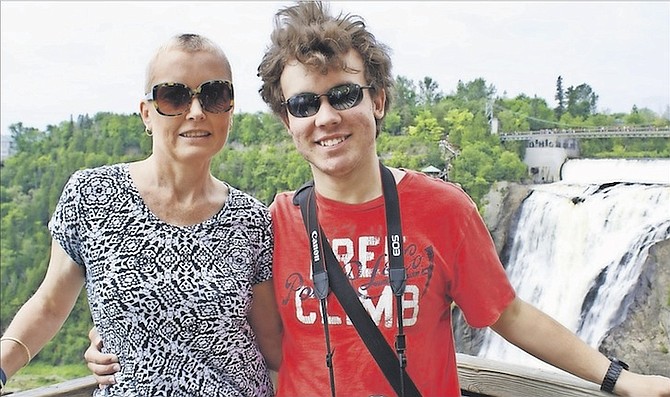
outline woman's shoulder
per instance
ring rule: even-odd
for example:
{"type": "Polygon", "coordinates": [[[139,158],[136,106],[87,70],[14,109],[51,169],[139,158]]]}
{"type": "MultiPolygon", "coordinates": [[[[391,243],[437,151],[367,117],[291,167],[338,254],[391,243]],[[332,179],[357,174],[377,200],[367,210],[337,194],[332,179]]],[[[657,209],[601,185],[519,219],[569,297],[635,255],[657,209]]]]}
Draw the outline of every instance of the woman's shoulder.
{"type": "Polygon", "coordinates": [[[232,208],[243,209],[252,209],[264,213],[268,212],[268,207],[258,199],[250,194],[232,186],[228,185],[229,192],[228,199],[228,206],[232,208]]]}
{"type": "Polygon", "coordinates": [[[72,174],[72,178],[76,179],[87,180],[98,177],[118,177],[123,176],[128,174],[128,163],[116,163],[118,164],[102,165],[97,167],[87,168],[81,169],[76,171],[72,174]]]}
{"type": "Polygon", "coordinates": [[[128,182],[129,178],[124,173],[124,164],[115,164],[77,170],[73,172],[63,188],[59,201],[61,207],[73,205],[81,210],[89,207],[101,209],[104,208],[111,208],[115,202],[119,202],[119,197],[128,191],[128,182]]]}

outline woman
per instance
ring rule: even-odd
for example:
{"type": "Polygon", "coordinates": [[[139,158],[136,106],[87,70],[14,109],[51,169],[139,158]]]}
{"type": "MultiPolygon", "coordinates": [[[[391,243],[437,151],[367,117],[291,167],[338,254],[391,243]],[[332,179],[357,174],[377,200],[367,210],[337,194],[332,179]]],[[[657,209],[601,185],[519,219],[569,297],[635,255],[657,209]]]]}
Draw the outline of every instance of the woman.
{"type": "Polygon", "coordinates": [[[271,280],[272,234],[267,208],[250,196],[215,178],[210,171],[211,159],[224,147],[232,122],[234,100],[231,67],[221,48],[201,35],[185,34],[174,37],[159,49],[148,65],[144,98],[139,106],[147,134],[153,138],[152,154],[144,160],[75,172],[65,187],[49,225],[53,240],[48,272],[34,296],[20,309],[2,338],[1,368],[9,378],[55,335],[73,308],[82,286],[86,286],[92,317],[106,351],[117,354],[121,370],[116,376],[116,383],[95,395],[176,396],[268,396],[274,393],[266,366],[275,369],[279,366],[281,325],[277,312],[271,280]]]}

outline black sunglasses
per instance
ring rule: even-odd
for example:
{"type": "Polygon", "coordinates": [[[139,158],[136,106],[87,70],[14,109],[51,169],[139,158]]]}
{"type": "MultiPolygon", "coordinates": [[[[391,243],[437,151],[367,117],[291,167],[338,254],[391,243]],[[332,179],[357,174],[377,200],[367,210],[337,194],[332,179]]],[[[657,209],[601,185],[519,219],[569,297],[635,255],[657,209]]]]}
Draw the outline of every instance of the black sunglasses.
{"type": "Polygon", "coordinates": [[[224,113],[230,110],[234,103],[234,95],[233,86],[230,81],[220,80],[211,80],[203,83],[194,90],[182,83],[161,83],[153,86],[150,92],[146,94],[145,99],[153,102],[155,108],[159,114],[166,116],[177,116],[189,111],[194,96],[197,95],[201,106],[206,111],[212,113],[224,113]]]}
{"type": "Polygon", "coordinates": [[[291,97],[281,104],[285,105],[289,113],[296,117],[301,118],[313,116],[319,111],[321,103],[320,97],[326,96],[331,106],[337,110],[344,110],[352,108],[356,106],[362,101],[363,95],[363,89],[373,89],[373,86],[362,86],[352,83],[349,83],[341,85],[335,86],[323,94],[305,93],[298,94],[291,97]]]}

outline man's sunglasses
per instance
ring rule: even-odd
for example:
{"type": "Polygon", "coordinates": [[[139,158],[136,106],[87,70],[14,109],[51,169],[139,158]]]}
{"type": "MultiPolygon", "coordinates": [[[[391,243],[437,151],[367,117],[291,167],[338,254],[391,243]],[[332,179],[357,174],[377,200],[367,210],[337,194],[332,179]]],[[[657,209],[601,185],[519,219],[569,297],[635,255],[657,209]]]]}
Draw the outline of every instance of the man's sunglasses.
{"type": "Polygon", "coordinates": [[[234,101],[234,95],[233,86],[230,81],[218,80],[211,80],[203,83],[194,90],[184,84],[178,83],[161,83],[153,86],[150,92],[146,94],[145,99],[153,102],[154,106],[159,114],[166,116],[177,116],[189,111],[194,96],[198,95],[200,104],[203,110],[212,113],[223,113],[228,111],[232,108],[234,101]]]}
{"type": "Polygon", "coordinates": [[[362,86],[352,83],[349,83],[341,85],[335,86],[323,94],[306,93],[296,94],[281,104],[285,105],[289,113],[298,118],[310,117],[314,115],[319,111],[321,103],[320,97],[326,96],[331,106],[337,110],[344,110],[352,108],[356,106],[362,101],[363,95],[363,89],[372,89],[372,86],[362,86]]]}

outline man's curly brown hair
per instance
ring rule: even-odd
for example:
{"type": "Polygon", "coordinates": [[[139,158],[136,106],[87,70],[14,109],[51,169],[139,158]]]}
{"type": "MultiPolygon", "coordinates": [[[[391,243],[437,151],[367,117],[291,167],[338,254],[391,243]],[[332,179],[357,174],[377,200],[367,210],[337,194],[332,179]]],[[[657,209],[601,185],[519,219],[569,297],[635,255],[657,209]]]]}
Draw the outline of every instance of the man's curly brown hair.
{"type": "MultiPolygon", "coordinates": [[[[258,75],[262,80],[262,85],[259,91],[263,100],[268,104],[273,113],[285,120],[287,116],[287,110],[283,104],[285,100],[280,85],[280,78],[286,64],[292,60],[296,60],[311,69],[324,74],[331,70],[338,69],[352,71],[344,61],[344,57],[352,48],[359,53],[364,63],[364,75],[368,84],[372,86],[371,94],[376,95],[383,89],[386,93],[385,115],[390,107],[394,82],[391,72],[392,63],[389,55],[390,49],[385,45],[377,41],[374,35],[367,30],[364,20],[360,16],[340,13],[337,17],[331,16],[327,5],[319,1],[300,1],[295,5],[281,9],[275,14],[274,29],[271,35],[271,42],[258,68],[258,75]]],[[[377,120],[377,135],[381,130],[383,119],[377,120]]]]}

